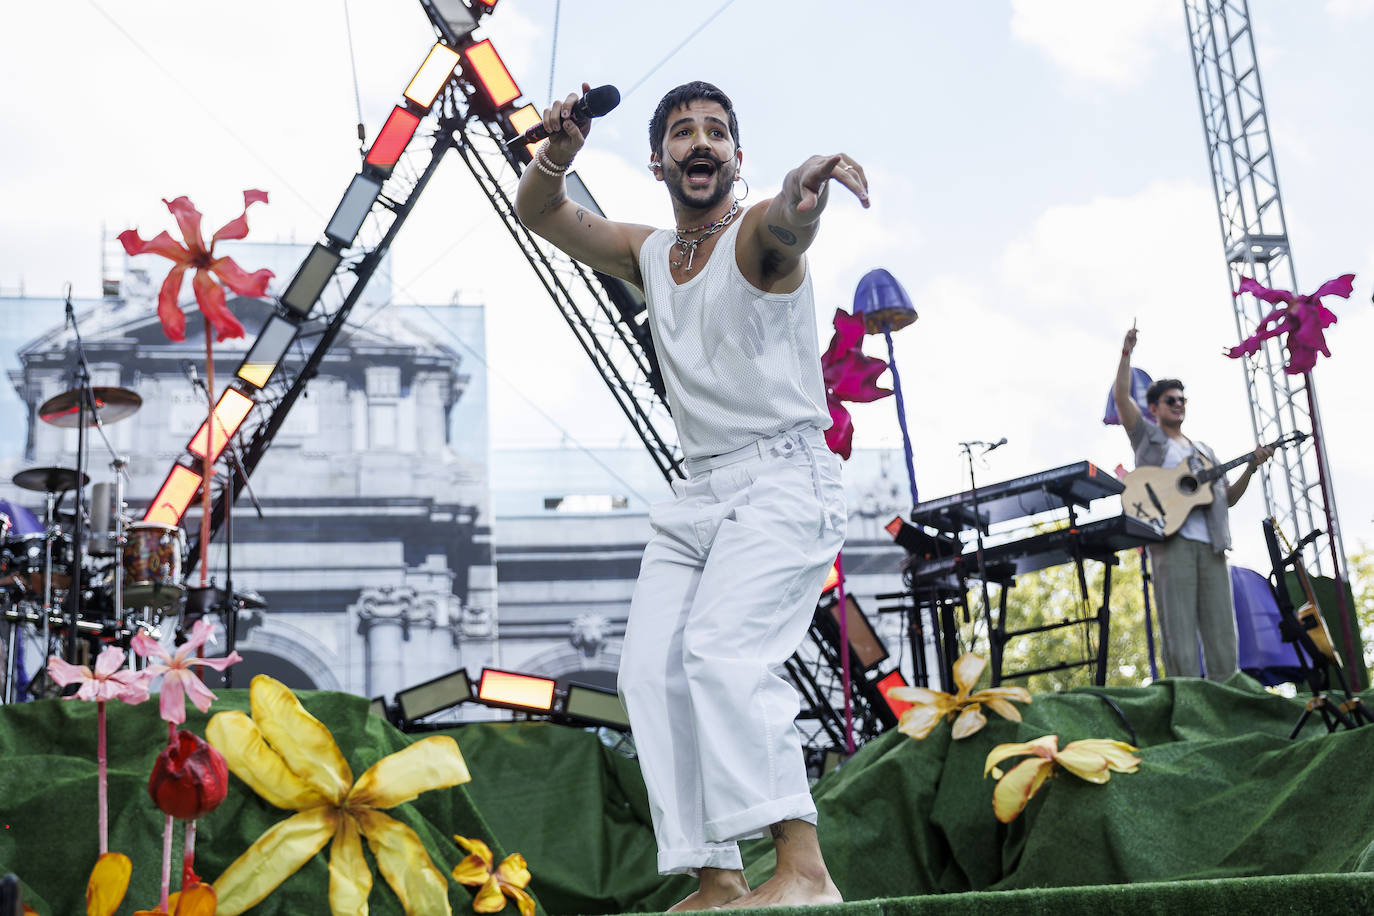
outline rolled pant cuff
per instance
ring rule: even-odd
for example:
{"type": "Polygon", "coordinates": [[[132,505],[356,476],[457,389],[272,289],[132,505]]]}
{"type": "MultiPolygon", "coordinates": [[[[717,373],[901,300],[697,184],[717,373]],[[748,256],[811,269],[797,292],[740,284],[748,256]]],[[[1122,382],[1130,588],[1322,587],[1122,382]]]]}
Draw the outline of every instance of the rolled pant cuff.
{"type": "Polygon", "coordinates": [[[679,849],[659,850],[657,860],[660,875],[679,874],[696,874],[700,868],[712,868],[734,870],[742,870],[742,861],[739,847],[732,843],[713,846],[706,846],[694,849],[679,849]]]}
{"type": "Polygon", "coordinates": [[[705,835],[714,842],[724,842],[761,836],[765,835],[769,826],[785,820],[801,820],[814,824],[817,818],[814,802],[810,794],[799,794],[768,802],[729,816],[709,821],[704,825],[705,835]]]}

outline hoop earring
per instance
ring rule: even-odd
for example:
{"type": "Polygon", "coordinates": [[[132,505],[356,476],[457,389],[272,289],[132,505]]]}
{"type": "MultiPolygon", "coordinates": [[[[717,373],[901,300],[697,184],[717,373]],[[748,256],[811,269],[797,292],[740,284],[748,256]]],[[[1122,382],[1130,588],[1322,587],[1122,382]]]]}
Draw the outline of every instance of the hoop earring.
{"type": "Polygon", "coordinates": [[[737,194],[734,195],[735,200],[741,202],[747,198],[750,190],[747,180],[742,176],[736,175],[738,176],[734,179],[735,183],[743,182],[745,186],[744,194],[741,195],[737,194]]]}

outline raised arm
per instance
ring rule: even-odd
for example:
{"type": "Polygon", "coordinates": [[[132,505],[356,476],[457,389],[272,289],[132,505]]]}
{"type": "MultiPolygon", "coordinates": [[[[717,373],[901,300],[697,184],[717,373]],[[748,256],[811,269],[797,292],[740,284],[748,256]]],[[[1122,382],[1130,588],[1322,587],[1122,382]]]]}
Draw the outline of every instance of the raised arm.
{"type": "Polygon", "coordinates": [[[1123,427],[1129,433],[1133,431],[1142,419],[1141,413],[1131,394],[1131,355],[1136,344],[1137,330],[1133,326],[1125,336],[1113,390],[1114,402],[1123,427]]]}
{"type": "Polygon", "coordinates": [[[796,288],[804,274],[802,258],[817,233],[820,216],[827,202],[830,181],[835,180],[853,192],[865,208],[869,207],[868,185],[862,167],[847,155],[840,153],[829,156],[813,156],[786,175],[781,192],[769,201],[759,203],[746,214],[737,246],[737,260],[747,279],[757,287],[770,291],[788,292],[796,288]]]}
{"type": "MultiPolygon", "coordinates": [[[[637,257],[638,248],[652,231],[651,227],[616,222],[604,219],[568,198],[564,176],[578,151],[583,147],[590,122],[577,123],[572,117],[572,108],[581,96],[574,92],[543,111],[543,121],[550,138],[522,174],[515,200],[516,215],[529,230],[544,238],[570,256],[594,269],[642,287],[637,257]]],[[[588,91],[590,85],[583,83],[582,92],[588,91]]]]}

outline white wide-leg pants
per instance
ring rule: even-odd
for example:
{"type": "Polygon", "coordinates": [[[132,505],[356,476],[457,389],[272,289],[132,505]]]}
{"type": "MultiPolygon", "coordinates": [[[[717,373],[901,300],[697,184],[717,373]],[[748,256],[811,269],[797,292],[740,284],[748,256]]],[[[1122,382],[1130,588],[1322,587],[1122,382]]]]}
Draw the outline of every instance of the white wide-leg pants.
{"type": "Polygon", "coordinates": [[[674,484],[676,499],[651,508],[652,539],[647,545],[630,610],[619,675],[619,689],[629,715],[652,812],[661,874],[692,872],[703,867],[738,869],[742,864],[736,840],[763,835],[769,825],[788,819],[816,820],[795,720],[799,707],[798,695],[781,668],[803,641],[827,573],[843,542],[846,512],[838,458],[826,447],[821,431],[807,428],[764,439],[730,454],[688,461],[690,480],[674,484]]]}

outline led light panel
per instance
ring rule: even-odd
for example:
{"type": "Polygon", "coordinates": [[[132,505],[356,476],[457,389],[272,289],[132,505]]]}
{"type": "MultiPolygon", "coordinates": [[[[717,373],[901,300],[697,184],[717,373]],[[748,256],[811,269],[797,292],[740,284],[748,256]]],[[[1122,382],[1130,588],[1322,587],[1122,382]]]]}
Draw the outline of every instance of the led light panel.
{"type": "Polygon", "coordinates": [[[468,65],[464,71],[482,91],[486,99],[494,108],[499,109],[518,98],[522,93],[488,38],[468,47],[463,53],[468,65]]]}
{"type": "Polygon", "coordinates": [[[441,43],[436,43],[404,92],[404,96],[421,108],[428,109],[459,63],[460,58],[457,52],[441,43]]]}
{"type": "Polygon", "coordinates": [[[203,479],[201,475],[179,464],[175,464],[144,516],[145,521],[175,526],[179,523],[187,508],[198,490],[203,479]]]}
{"type": "Polygon", "coordinates": [[[350,247],[379,194],[381,189],[381,183],[359,173],[354,177],[325,229],[326,236],[343,248],[350,247]]]}
{"type": "Polygon", "coordinates": [[[295,338],[298,330],[297,325],[279,315],[272,315],[236,372],[237,377],[260,389],[267,383],[295,338]]]}
{"type": "Polygon", "coordinates": [[[552,709],[555,681],[551,679],[488,668],[484,668],[478,685],[478,699],[485,704],[506,708],[536,712],[547,712],[552,709]]]}
{"type": "Polygon", "coordinates": [[[418,126],[420,117],[397,105],[392,111],[365,158],[365,163],[387,174],[393,169],[418,126]]]}
{"type": "Polygon", "coordinates": [[[609,727],[628,731],[630,727],[629,719],[617,693],[577,684],[569,684],[564,711],[570,717],[609,727]]]}
{"type": "Polygon", "coordinates": [[[431,714],[451,707],[471,699],[473,695],[472,685],[465,668],[398,692],[396,698],[403,721],[412,722],[431,714]]]}
{"type": "Polygon", "coordinates": [[[899,718],[906,710],[911,708],[913,704],[898,700],[891,699],[887,695],[887,690],[894,687],[908,686],[899,669],[894,670],[876,682],[877,688],[891,710],[899,718]]]}
{"type": "Polygon", "coordinates": [[[255,401],[233,388],[225,388],[210,418],[202,424],[188,444],[187,449],[198,458],[205,458],[208,436],[210,453],[208,457],[212,463],[216,461],[228,441],[236,432],[254,405],[255,401]],[[207,435],[212,427],[214,433],[207,435]]]}
{"type": "Polygon", "coordinates": [[[308,316],[341,261],[341,255],[324,245],[316,243],[301,265],[281,299],[281,303],[302,316],[308,316]]]}

